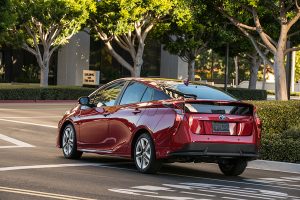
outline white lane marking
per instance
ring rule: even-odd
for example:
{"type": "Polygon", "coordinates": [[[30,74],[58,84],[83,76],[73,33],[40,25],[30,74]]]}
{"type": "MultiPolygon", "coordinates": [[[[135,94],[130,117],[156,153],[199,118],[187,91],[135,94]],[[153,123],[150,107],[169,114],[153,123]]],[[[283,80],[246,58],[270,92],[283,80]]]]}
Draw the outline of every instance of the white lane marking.
{"type": "Polygon", "coordinates": [[[33,123],[29,122],[18,121],[6,119],[0,119],[0,121],[4,121],[8,122],[17,123],[31,125],[44,127],[51,128],[57,128],[57,126],[48,125],[42,124],[33,123]]]}
{"type": "Polygon", "coordinates": [[[158,186],[146,185],[142,185],[144,186],[136,186],[131,188],[138,189],[152,191],[167,191],[171,192],[176,190],[172,190],[171,188],[158,186]]]}
{"type": "Polygon", "coordinates": [[[0,172],[5,171],[23,170],[28,169],[37,169],[52,168],[69,167],[73,167],[90,166],[95,166],[99,167],[103,165],[102,164],[88,163],[76,163],[72,164],[59,164],[41,165],[23,166],[4,167],[2,167],[0,168],[0,172]]]}
{"type": "Polygon", "coordinates": [[[29,144],[13,138],[7,136],[2,134],[0,134],[0,140],[3,140],[14,144],[17,146],[0,146],[0,148],[11,148],[26,147],[34,147],[34,146],[29,144]]]}
{"type": "Polygon", "coordinates": [[[114,192],[127,194],[134,195],[143,195],[138,193],[138,192],[142,193],[157,194],[158,194],[157,192],[147,191],[132,189],[107,189],[110,191],[114,192]]]}
{"type": "MultiPolygon", "coordinates": [[[[224,180],[220,179],[209,178],[201,177],[197,177],[193,176],[185,175],[170,173],[159,172],[158,174],[172,176],[182,177],[194,179],[200,179],[213,181],[218,182],[232,183],[239,184],[248,185],[263,186],[267,186],[261,183],[252,182],[247,180],[241,181],[224,180]]],[[[299,190],[298,188],[286,187],[279,185],[269,185],[269,187],[280,188],[284,189],[288,189],[299,190]]]]}
{"type": "Polygon", "coordinates": [[[196,190],[204,192],[217,193],[221,194],[225,195],[223,194],[234,196],[240,196],[254,198],[264,199],[268,200],[272,200],[275,198],[271,197],[270,198],[254,195],[256,196],[252,195],[254,196],[247,194],[240,194],[232,193],[224,191],[215,191],[217,190],[210,191],[206,189],[198,189],[196,190]]]}
{"type": "Polygon", "coordinates": [[[237,198],[229,197],[220,197],[224,199],[238,200],[247,200],[245,199],[237,198]]]}
{"type": "Polygon", "coordinates": [[[52,193],[41,192],[37,191],[29,190],[14,188],[4,187],[0,186],[0,191],[4,192],[15,193],[28,195],[35,196],[50,198],[56,199],[71,200],[93,200],[95,199],[81,197],[65,195],[58,194],[52,193]]]}
{"type": "Polygon", "coordinates": [[[10,116],[8,117],[0,117],[0,119],[32,119],[47,118],[58,118],[63,116],[45,116],[31,117],[22,117],[10,116]]]}
{"type": "MultiPolygon", "coordinates": [[[[282,198],[282,196],[289,196],[286,194],[280,193],[280,197],[279,197],[272,195],[271,196],[271,192],[274,192],[269,190],[267,194],[259,193],[249,193],[248,191],[244,191],[239,189],[232,189],[220,187],[219,188],[211,187],[194,186],[190,186],[187,188],[186,189],[184,184],[182,188],[182,186],[181,184],[177,185],[178,184],[162,184],[165,186],[177,188],[179,188],[191,190],[207,191],[207,192],[212,193],[216,192],[216,193],[220,192],[224,192],[224,194],[230,194],[234,195],[237,194],[242,196],[245,195],[252,196],[257,198],[261,198],[266,197],[266,199],[271,198],[282,198]]],[[[276,192],[274,191],[275,194],[276,192]]]]}
{"type": "Polygon", "coordinates": [[[198,196],[205,196],[212,197],[216,197],[216,195],[213,195],[200,193],[186,192],[182,191],[180,193],[186,194],[190,194],[198,196]]]}
{"type": "Polygon", "coordinates": [[[189,197],[185,197],[171,196],[163,196],[149,195],[145,195],[143,196],[149,197],[162,199],[177,200],[212,200],[210,199],[197,199],[189,197]]]}
{"type": "Polygon", "coordinates": [[[282,177],[280,178],[291,180],[295,180],[300,181],[300,177],[282,177]]]}

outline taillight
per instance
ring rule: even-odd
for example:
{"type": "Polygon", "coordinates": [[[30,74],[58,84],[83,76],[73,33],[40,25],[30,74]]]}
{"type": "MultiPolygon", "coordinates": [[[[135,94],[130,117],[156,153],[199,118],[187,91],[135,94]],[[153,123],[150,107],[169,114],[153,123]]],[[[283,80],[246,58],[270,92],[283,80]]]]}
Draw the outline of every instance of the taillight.
{"type": "Polygon", "coordinates": [[[190,129],[193,134],[199,134],[197,135],[204,134],[205,134],[204,126],[203,122],[197,119],[194,119],[193,116],[189,116],[189,121],[188,119],[190,129]]]}
{"type": "Polygon", "coordinates": [[[262,125],[261,121],[257,114],[256,109],[255,107],[254,110],[254,117],[256,125],[258,129],[258,138],[262,137],[261,136],[261,133],[262,125]]]}

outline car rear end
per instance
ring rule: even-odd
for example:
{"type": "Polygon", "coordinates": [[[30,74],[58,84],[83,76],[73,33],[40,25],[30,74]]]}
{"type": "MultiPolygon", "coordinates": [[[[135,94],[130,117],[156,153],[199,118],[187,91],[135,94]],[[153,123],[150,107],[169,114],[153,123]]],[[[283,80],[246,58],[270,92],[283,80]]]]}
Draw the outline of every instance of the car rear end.
{"type": "Polygon", "coordinates": [[[242,158],[248,160],[254,159],[258,156],[258,152],[260,140],[260,122],[256,115],[254,106],[250,104],[244,103],[237,101],[199,100],[184,100],[186,101],[174,103],[174,107],[177,113],[177,118],[180,117],[181,121],[177,129],[172,138],[172,149],[168,156],[179,159],[191,159],[194,161],[210,161],[215,162],[223,159],[234,158],[242,158]]]}

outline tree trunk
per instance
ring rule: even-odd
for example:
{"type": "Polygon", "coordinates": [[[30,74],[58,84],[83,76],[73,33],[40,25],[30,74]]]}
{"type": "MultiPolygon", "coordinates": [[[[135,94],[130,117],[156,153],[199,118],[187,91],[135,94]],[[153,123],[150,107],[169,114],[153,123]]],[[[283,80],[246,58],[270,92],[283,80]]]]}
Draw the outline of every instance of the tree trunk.
{"type": "Polygon", "coordinates": [[[257,79],[258,72],[260,64],[261,64],[261,60],[258,56],[256,52],[252,55],[252,59],[250,71],[250,76],[249,87],[247,88],[252,89],[256,89],[257,79]]]}
{"type": "Polygon", "coordinates": [[[132,77],[140,77],[142,65],[143,65],[143,60],[144,46],[144,42],[142,45],[140,42],[137,53],[136,54],[134,58],[132,54],[132,58],[134,61],[133,72],[132,77]]]}
{"type": "Polygon", "coordinates": [[[235,75],[235,85],[238,86],[239,84],[239,69],[238,60],[238,56],[235,56],[234,58],[235,70],[236,74],[235,75]]]}
{"type": "Polygon", "coordinates": [[[194,81],[195,80],[194,76],[195,77],[194,73],[195,61],[196,60],[191,60],[189,61],[188,62],[188,80],[190,81],[194,81]]]}
{"type": "Polygon", "coordinates": [[[288,100],[287,90],[286,73],[284,65],[284,50],[281,49],[283,48],[278,48],[278,49],[274,57],[274,62],[275,80],[275,86],[276,100],[288,100]]]}
{"type": "Polygon", "coordinates": [[[46,66],[42,68],[41,68],[40,73],[41,77],[40,75],[40,86],[42,87],[46,87],[48,86],[48,82],[49,68],[49,64],[48,62],[48,66],[46,66]]]}
{"type": "Polygon", "coordinates": [[[267,65],[265,61],[264,62],[263,74],[263,78],[262,89],[265,90],[266,80],[266,75],[267,65]]]}

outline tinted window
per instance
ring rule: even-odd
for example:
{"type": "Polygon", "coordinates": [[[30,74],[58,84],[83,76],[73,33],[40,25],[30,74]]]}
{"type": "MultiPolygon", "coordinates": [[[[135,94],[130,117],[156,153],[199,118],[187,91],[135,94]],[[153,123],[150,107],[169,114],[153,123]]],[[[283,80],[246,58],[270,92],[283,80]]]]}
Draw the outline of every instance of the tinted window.
{"type": "Polygon", "coordinates": [[[192,94],[197,95],[197,99],[205,99],[220,100],[224,100],[235,101],[238,99],[236,99],[228,94],[227,94],[224,92],[214,88],[203,85],[189,85],[187,86],[183,84],[179,84],[173,86],[174,89],[186,94],[192,94]]]}
{"type": "Polygon", "coordinates": [[[252,106],[240,105],[232,104],[221,105],[223,104],[215,104],[207,103],[201,102],[203,103],[187,103],[185,104],[187,111],[191,112],[207,114],[222,114],[241,115],[252,115],[253,111],[252,106]]]}
{"type": "Polygon", "coordinates": [[[105,106],[112,106],[114,105],[117,98],[123,87],[125,83],[124,81],[120,81],[122,82],[117,82],[109,85],[105,87],[100,89],[90,96],[92,105],[93,104],[96,105],[99,103],[101,103],[105,106]]]}
{"type": "Polygon", "coordinates": [[[131,82],[127,87],[124,93],[120,102],[120,105],[129,104],[140,102],[145,91],[147,87],[144,85],[140,83],[136,82],[131,82]]]}
{"type": "Polygon", "coordinates": [[[145,92],[141,100],[141,102],[145,102],[152,101],[153,93],[154,89],[148,87],[145,92]]]}
{"type": "Polygon", "coordinates": [[[170,97],[162,91],[156,90],[154,90],[153,99],[154,100],[163,100],[170,99],[170,97]]]}

